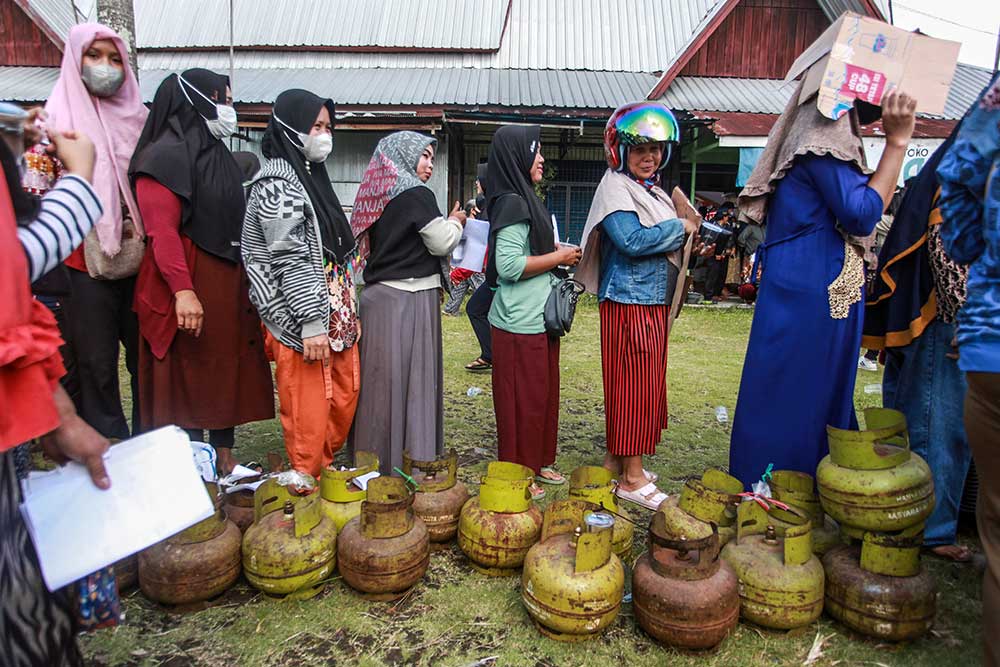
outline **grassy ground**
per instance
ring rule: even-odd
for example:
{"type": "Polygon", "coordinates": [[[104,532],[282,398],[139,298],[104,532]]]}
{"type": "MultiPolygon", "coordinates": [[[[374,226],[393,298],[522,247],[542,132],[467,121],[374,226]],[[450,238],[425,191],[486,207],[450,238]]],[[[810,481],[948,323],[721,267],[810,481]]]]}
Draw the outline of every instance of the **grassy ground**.
{"type": "MultiPolygon", "coordinates": [[[[812,665],[928,666],[980,664],[980,577],[973,568],[926,560],[939,585],[940,595],[936,627],[929,637],[906,645],[883,645],[857,636],[825,617],[804,631],[788,635],[742,625],[714,653],[690,655],[659,647],[637,628],[629,604],[607,634],[587,644],[561,644],[537,634],[519,600],[519,578],[491,579],[475,573],[455,546],[433,554],[428,575],[405,600],[395,603],[371,603],[359,598],[337,578],[320,597],[300,604],[265,600],[242,581],[207,610],[184,614],[169,613],[133,592],[125,601],[127,618],[123,626],[82,638],[88,665],[436,665],[463,667],[495,655],[497,665],[534,667],[589,665],[803,665],[815,643],[821,648],[812,665]]],[[[718,424],[713,408],[726,405],[732,417],[751,318],[747,310],[688,309],[677,322],[670,344],[670,428],[650,465],[669,492],[676,492],[686,477],[726,463],[730,424],[718,424]]],[[[579,464],[600,464],[604,435],[597,312],[592,302],[580,309],[573,331],[562,348],[562,390],[559,468],[567,473],[579,464]]],[[[472,376],[461,367],[479,353],[466,318],[445,318],[446,444],[460,450],[463,478],[468,484],[479,478],[496,449],[489,376],[472,376]],[[484,389],[476,398],[465,394],[470,385],[484,389]]],[[[238,435],[238,458],[263,460],[265,452],[282,449],[279,425],[274,421],[242,428],[238,435]]],[[[879,395],[864,393],[864,385],[880,382],[880,374],[860,372],[856,396],[859,407],[878,404],[879,395]]],[[[635,555],[645,547],[637,534],[635,555]]]]}

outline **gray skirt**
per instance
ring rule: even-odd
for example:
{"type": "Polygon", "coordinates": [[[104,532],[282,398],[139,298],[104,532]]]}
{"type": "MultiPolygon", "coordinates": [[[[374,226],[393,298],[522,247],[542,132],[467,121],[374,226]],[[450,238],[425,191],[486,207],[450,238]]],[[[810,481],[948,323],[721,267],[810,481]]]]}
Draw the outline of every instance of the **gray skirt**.
{"type": "Polygon", "coordinates": [[[362,337],[360,341],[361,389],[352,437],[353,450],[371,451],[379,456],[381,474],[391,474],[393,467],[402,467],[402,452],[407,449],[415,460],[432,460],[443,454],[443,379],[440,290],[434,289],[411,293],[377,283],[363,288],[360,299],[360,318],[362,325],[362,337]]]}

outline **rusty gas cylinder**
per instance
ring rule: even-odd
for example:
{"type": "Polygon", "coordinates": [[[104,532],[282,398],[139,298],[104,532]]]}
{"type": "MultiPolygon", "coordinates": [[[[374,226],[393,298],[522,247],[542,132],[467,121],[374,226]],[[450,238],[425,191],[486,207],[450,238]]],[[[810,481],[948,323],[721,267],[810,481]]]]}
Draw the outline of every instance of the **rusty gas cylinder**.
{"type": "Polygon", "coordinates": [[[920,456],[910,451],[905,416],[896,410],[872,408],[865,411],[866,430],[843,430],[827,426],[830,453],[820,463],[817,469],[817,481],[821,503],[826,513],[836,520],[845,534],[860,539],[866,531],[896,532],[925,522],[932,512],[934,505],[933,481],[928,465],[920,456]]]}
{"type": "Polygon", "coordinates": [[[617,502],[617,498],[614,492],[613,476],[611,472],[600,466],[580,466],[571,473],[569,491],[569,498],[595,503],[616,516],[613,532],[612,547],[615,554],[624,561],[630,562],[633,543],[634,527],[627,513],[617,502]]]}
{"type": "Polygon", "coordinates": [[[921,566],[919,554],[923,539],[923,524],[894,534],[866,532],[861,546],[842,546],[830,551],[823,559],[826,576],[826,610],[829,615],[858,632],[881,640],[900,641],[916,639],[929,631],[935,618],[937,593],[934,578],[921,566]]]}
{"type": "Polygon", "coordinates": [[[147,598],[167,605],[179,605],[205,601],[220,595],[234,583],[240,574],[240,533],[235,524],[227,519],[223,507],[216,483],[205,482],[206,489],[215,502],[216,510],[212,516],[141,552],[138,556],[138,579],[141,590],[147,598]]]}
{"type": "Polygon", "coordinates": [[[717,527],[713,524],[707,537],[689,539],[683,534],[676,534],[668,526],[664,515],[658,512],[652,518],[649,531],[649,550],[637,560],[633,575],[633,608],[640,627],[661,644],[692,650],[710,649],[720,643],[735,626],[739,619],[740,603],[737,578],[731,567],[719,557],[721,548],[717,527]]]}
{"type": "Polygon", "coordinates": [[[551,638],[562,641],[582,641],[596,637],[612,624],[619,613],[624,591],[624,566],[612,550],[614,516],[602,511],[600,505],[578,500],[553,501],[544,512],[542,539],[530,548],[524,562],[522,577],[522,601],[539,631],[551,638]]]}
{"type": "Polygon", "coordinates": [[[225,493],[225,508],[228,518],[235,523],[242,533],[245,533],[248,528],[253,524],[254,518],[254,491],[247,489],[243,489],[232,493],[225,493]]]}
{"type": "Polygon", "coordinates": [[[413,511],[426,525],[431,542],[442,543],[452,540],[457,534],[459,517],[463,506],[470,496],[465,484],[457,480],[458,455],[454,450],[449,450],[443,457],[435,461],[414,461],[405,450],[403,454],[403,472],[412,477],[418,486],[418,490],[414,494],[413,511]],[[421,472],[414,477],[414,467],[421,472]]]}
{"type": "Polygon", "coordinates": [[[363,502],[360,515],[347,523],[338,539],[338,556],[341,575],[351,587],[372,599],[391,600],[401,597],[424,576],[429,563],[430,545],[428,531],[422,520],[415,516],[412,507],[414,500],[402,479],[394,477],[380,477],[368,481],[368,498],[363,502]]]}
{"type": "Polygon", "coordinates": [[[360,515],[361,505],[367,496],[367,492],[354,484],[351,480],[379,470],[379,459],[374,453],[365,451],[355,451],[355,467],[348,470],[336,470],[328,466],[322,470],[320,482],[321,503],[323,511],[333,522],[338,532],[352,519],[360,515]]]}
{"type": "Polygon", "coordinates": [[[466,502],[462,510],[459,523],[458,544],[476,570],[491,576],[513,576],[521,568],[528,550],[541,537],[542,513],[534,504],[529,490],[534,478],[532,470],[522,465],[505,462],[492,462],[488,464],[487,474],[481,479],[480,494],[466,502]]]}
{"type": "Polygon", "coordinates": [[[812,528],[812,547],[815,554],[821,557],[831,549],[843,543],[838,530],[827,518],[815,490],[815,483],[812,476],[801,472],[789,470],[772,471],[768,482],[773,498],[792,507],[798,508],[809,517],[812,528]]]}
{"type": "Polygon", "coordinates": [[[268,596],[301,600],[313,597],[324,589],[328,578],[335,569],[337,536],[334,524],[322,511],[320,493],[314,492],[302,495],[281,485],[277,479],[272,478],[265,481],[255,492],[255,522],[244,534],[242,547],[244,570],[249,583],[268,596]]]}
{"type": "Polygon", "coordinates": [[[763,627],[788,630],[809,625],[822,614],[824,595],[824,574],[822,565],[812,551],[810,521],[801,510],[772,508],[768,512],[755,501],[741,502],[737,517],[737,537],[723,549],[722,557],[732,567],[738,578],[742,617],[763,627]],[[781,519],[784,530],[780,536],[771,515],[781,519]]]}
{"type": "Polygon", "coordinates": [[[678,508],[682,513],[669,511],[667,516],[670,525],[688,524],[687,535],[694,535],[694,521],[702,524],[701,530],[697,531],[702,538],[707,536],[712,523],[717,526],[721,545],[725,546],[736,534],[735,525],[736,508],[741,500],[739,495],[743,490],[743,484],[734,477],[716,468],[710,468],[699,478],[691,478],[685,481],[680,493],[670,497],[661,505],[661,510],[666,511],[670,508],[678,508]]]}

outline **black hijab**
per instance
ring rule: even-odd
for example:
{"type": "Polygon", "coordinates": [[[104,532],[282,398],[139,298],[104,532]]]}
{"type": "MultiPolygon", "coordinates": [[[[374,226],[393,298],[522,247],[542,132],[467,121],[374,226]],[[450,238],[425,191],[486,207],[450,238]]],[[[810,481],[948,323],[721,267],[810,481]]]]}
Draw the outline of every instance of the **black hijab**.
{"type": "Polygon", "coordinates": [[[18,159],[10,149],[6,141],[0,138],[0,160],[18,225],[25,225],[35,219],[40,209],[39,203],[40,199],[32,196],[25,192],[22,186],[20,171],[18,165],[18,159]]]}
{"type": "Polygon", "coordinates": [[[492,286],[496,286],[495,247],[495,235],[506,226],[530,220],[529,242],[531,255],[540,255],[555,251],[555,240],[551,216],[543,203],[536,193],[530,178],[530,170],[540,146],[540,126],[503,126],[496,132],[490,145],[486,179],[483,184],[487,199],[487,215],[490,222],[490,250],[487,271],[487,279],[492,286]]]}
{"type": "Polygon", "coordinates": [[[331,184],[324,163],[314,163],[307,169],[305,157],[300,149],[301,141],[289,128],[308,136],[323,106],[328,110],[332,127],[335,110],[333,100],[322,98],[306,90],[292,89],[281,93],[276,99],[271,117],[262,142],[262,154],[269,159],[281,158],[289,163],[306,190],[318,220],[324,250],[340,264],[352,253],[356,245],[350,226],[331,184]]]}
{"type": "Polygon", "coordinates": [[[181,229],[201,250],[235,263],[240,261],[240,238],[245,205],[241,170],[224,142],[212,136],[204,120],[218,118],[215,103],[206,99],[215,94],[220,104],[225,102],[229,78],[204,69],[189,69],[182,74],[184,81],[173,75],[168,76],[158,88],[129,169],[130,180],[134,191],[136,178],[143,175],[151,177],[182,199],[181,229]]]}

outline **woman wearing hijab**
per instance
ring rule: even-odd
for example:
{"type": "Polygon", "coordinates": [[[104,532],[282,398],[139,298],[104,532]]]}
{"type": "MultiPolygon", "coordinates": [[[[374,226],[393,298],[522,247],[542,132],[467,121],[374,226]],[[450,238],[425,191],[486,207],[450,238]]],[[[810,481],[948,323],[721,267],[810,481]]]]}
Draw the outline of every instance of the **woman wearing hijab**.
{"type": "MultiPolygon", "coordinates": [[[[881,108],[886,147],[876,171],[869,176],[860,134],[858,109],[851,109],[834,122],[818,111],[814,95],[800,104],[798,93],[793,94],[740,198],[740,211],[754,223],[767,225],[765,242],[755,256],[763,271],[735,415],[730,450],[730,472],[749,487],[770,466],[813,474],[828,450],[826,427],[857,429],[853,399],[862,329],[864,270],[860,240],[872,232],[893,195],[908,141],[913,133],[915,101],[895,90],[884,99],[881,108]]],[[[869,122],[876,120],[878,108],[867,106],[860,111],[873,112],[869,122]]]]}
{"type": "Polygon", "coordinates": [[[671,150],[681,135],[674,115],[662,102],[638,102],[619,107],[610,118],[605,129],[605,151],[609,167],[597,188],[583,235],[583,256],[575,276],[599,300],[607,443],[604,466],[618,477],[618,496],[655,511],[667,496],[655,486],[656,476],[643,470],[643,455],[653,455],[667,421],[667,335],[684,293],[683,271],[692,246],[688,244],[700,225],[700,218],[680,220],[669,195],[658,186],[661,171],[669,162],[671,150]]]}
{"type": "MultiPolygon", "coordinates": [[[[492,350],[491,329],[488,316],[492,304],[495,288],[484,279],[470,298],[466,306],[466,312],[481,349],[480,356],[465,366],[466,370],[474,373],[492,371],[492,350]]],[[[479,210],[478,216],[485,220],[486,214],[486,200],[484,186],[487,173],[487,163],[480,163],[477,168],[477,175],[476,186],[477,190],[476,205],[479,210]]]]}
{"type": "Polygon", "coordinates": [[[956,331],[956,317],[965,301],[968,266],[956,263],[945,252],[941,238],[942,216],[938,203],[940,187],[935,170],[953,142],[953,136],[938,148],[909,183],[878,258],[878,272],[865,308],[863,345],[873,350],[886,349],[886,363],[883,384],[883,406],[899,410],[906,416],[911,450],[926,459],[934,478],[935,508],[924,529],[924,545],[938,556],[965,563],[973,557],[968,548],[955,542],[960,504],[971,459],[971,453],[962,420],[962,401],[967,388],[964,374],[959,367],[952,344],[956,331]]]}
{"type": "Polygon", "coordinates": [[[354,240],[350,226],[330,182],[324,163],[333,149],[334,102],[297,88],[278,95],[261,147],[267,161],[254,181],[244,223],[242,252],[252,287],[250,295],[266,328],[266,349],[274,361],[286,451],[293,468],[317,478],[345,442],[357,407],[360,379],[358,346],[359,330],[353,272],[354,240]]]}
{"type": "MultiPolygon", "coordinates": [[[[47,127],[58,132],[81,132],[92,139],[96,152],[93,186],[105,211],[86,240],[65,260],[71,297],[61,300],[60,322],[67,345],[66,359],[75,359],[74,396],[80,416],[105,437],[120,439],[129,438],[130,426],[123,412],[119,384],[119,352],[123,346],[132,385],[133,406],[132,431],[138,426],[138,323],[132,308],[135,278],[141,256],[143,223],[128,181],[127,169],[147,115],[123,40],[112,30],[102,25],[89,23],[72,26],[68,34],[59,77],[46,104],[47,127]]],[[[51,189],[62,172],[60,162],[51,159],[40,145],[27,154],[28,172],[23,183],[29,192],[40,195],[51,189]]]]}
{"type": "Polygon", "coordinates": [[[499,460],[522,464],[532,469],[537,477],[530,490],[535,500],[544,497],[546,493],[537,483],[563,485],[566,479],[554,469],[558,429],[559,391],[559,339],[546,334],[543,315],[544,306],[553,286],[558,282],[557,267],[575,265],[580,259],[581,249],[567,246],[556,247],[551,216],[534,190],[534,184],[542,180],[544,159],[540,149],[540,128],[536,126],[504,126],[497,131],[490,146],[486,187],[488,216],[490,220],[490,247],[486,281],[497,288],[490,312],[494,358],[493,395],[496,416],[499,460]]]}
{"type": "Polygon", "coordinates": [[[359,188],[350,222],[360,246],[361,260],[368,260],[364,270],[365,287],[360,298],[360,316],[367,333],[361,352],[362,384],[353,438],[354,449],[377,453],[383,475],[402,465],[402,453],[408,450],[415,460],[432,460],[443,454],[443,377],[440,299],[448,276],[446,259],[461,239],[466,216],[457,201],[448,217],[442,215],[427,181],[432,177],[436,139],[410,131],[393,133],[379,141],[359,188]]]}
{"type": "Polygon", "coordinates": [[[235,463],[232,453],[235,425],[273,418],[273,388],[258,320],[250,302],[240,255],[240,235],[245,205],[241,171],[223,140],[236,131],[236,115],[231,103],[227,77],[202,69],[194,69],[167,77],[158,88],[129,171],[146,224],[149,244],[137,281],[135,305],[140,327],[140,395],[142,427],[148,429],[174,423],[186,429],[194,440],[203,440],[203,430],[209,430],[209,442],[217,449],[219,473],[228,475],[235,463]]]}

